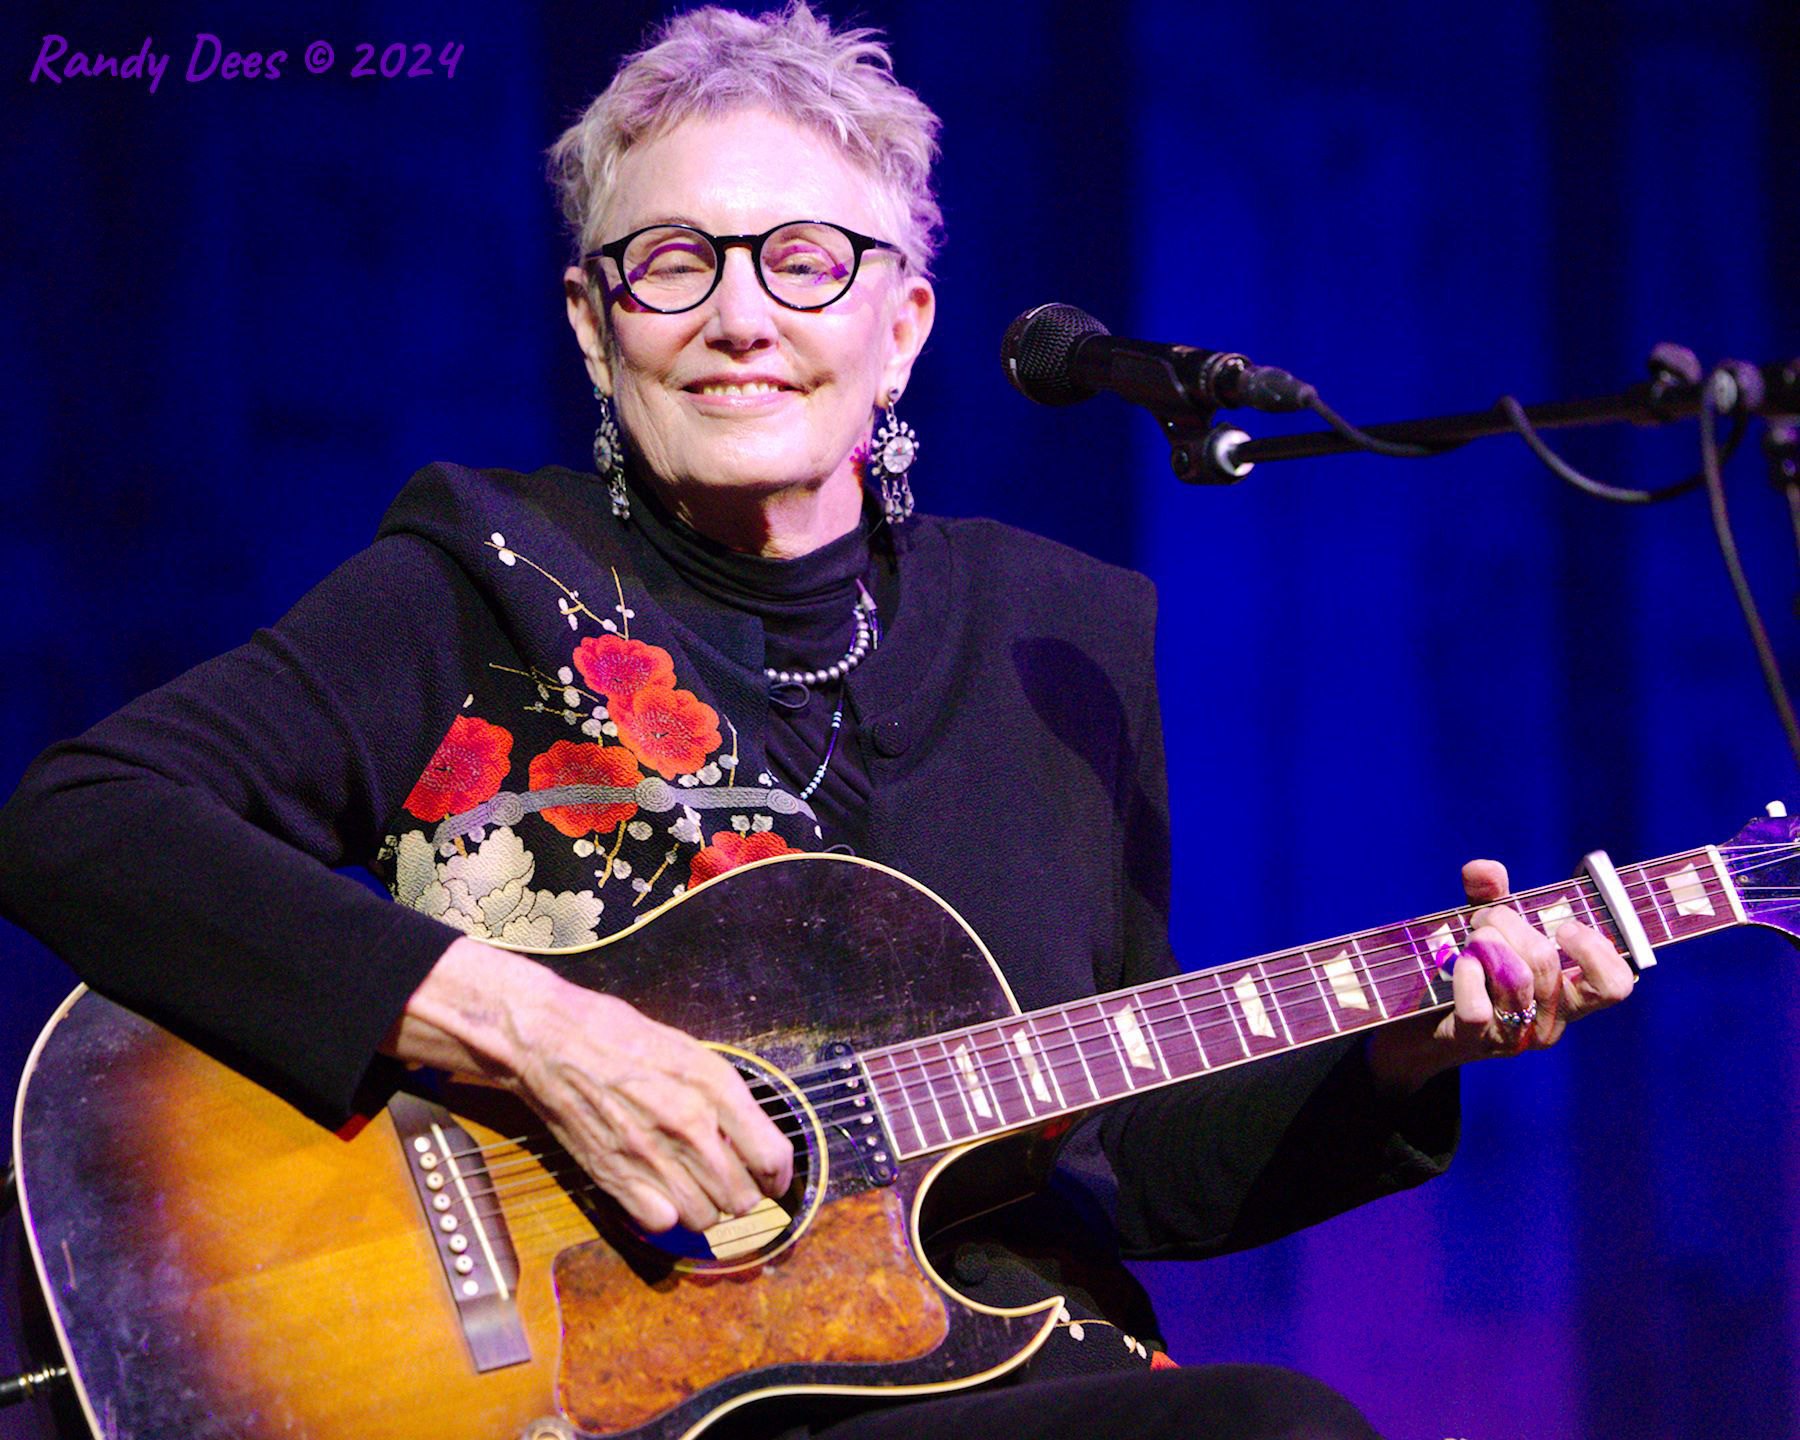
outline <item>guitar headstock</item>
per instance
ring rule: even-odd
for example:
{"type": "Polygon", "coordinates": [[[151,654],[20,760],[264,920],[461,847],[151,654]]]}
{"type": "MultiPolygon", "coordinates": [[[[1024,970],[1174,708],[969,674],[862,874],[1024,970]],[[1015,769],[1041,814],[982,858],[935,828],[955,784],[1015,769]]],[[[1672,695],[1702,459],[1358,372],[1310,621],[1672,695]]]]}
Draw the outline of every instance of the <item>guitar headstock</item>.
{"type": "Polygon", "coordinates": [[[1800,817],[1790,815],[1784,802],[1771,802],[1767,815],[1753,820],[1719,850],[1738,893],[1747,920],[1778,930],[1800,944],[1800,817]]]}

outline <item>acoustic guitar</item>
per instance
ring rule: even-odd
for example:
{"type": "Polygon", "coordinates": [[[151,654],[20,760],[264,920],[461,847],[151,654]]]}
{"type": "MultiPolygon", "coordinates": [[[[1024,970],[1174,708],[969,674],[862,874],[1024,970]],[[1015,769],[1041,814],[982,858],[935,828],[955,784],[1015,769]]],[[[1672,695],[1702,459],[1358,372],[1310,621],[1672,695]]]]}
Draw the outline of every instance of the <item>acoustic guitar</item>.
{"type": "MultiPolygon", "coordinates": [[[[961,1298],[927,1262],[924,1240],[936,1229],[1020,1197],[1045,1170],[1071,1117],[1098,1105],[1450,1005],[1450,965],[1469,935],[1471,906],[1025,1014],[979,939],[945,903],[904,876],[858,859],[808,854],[771,859],[720,876],[595,947],[548,963],[712,1044],[735,1062],[797,1150],[788,1194],[710,1230],[648,1237],[634,1230],[509,1095],[425,1074],[355,1133],[332,1134],[186,1042],[83,988],[65,1002],[37,1040],[16,1105],[14,1147],[32,1256],[84,1415],[99,1438],[386,1440],[686,1440],[743,1405],[797,1393],[925,1394],[975,1385],[1024,1363],[1050,1334],[1059,1301],[1000,1311],[961,1298]]],[[[1752,922],[1799,934],[1800,830],[1775,806],[1731,841],[1622,869],[1591,855],[1575,879],[1511,897],[1547,934],[1571,916],[1597,926],[1642,970],[1664,944],[1752,922]]]]}

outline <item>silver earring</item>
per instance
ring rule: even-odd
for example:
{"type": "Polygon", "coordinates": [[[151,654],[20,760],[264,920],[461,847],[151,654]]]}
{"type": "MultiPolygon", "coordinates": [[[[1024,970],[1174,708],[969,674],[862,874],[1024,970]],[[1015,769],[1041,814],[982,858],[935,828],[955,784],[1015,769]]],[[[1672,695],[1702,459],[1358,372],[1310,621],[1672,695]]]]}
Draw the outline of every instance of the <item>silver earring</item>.
{"type": "Polygon", "coordinates": [[[877,484],[884,513],[890,526],[903,523],[913,514],[915,502],[907,474],[917,456],[920,441],[911,426],[898,418],[895,409],[900,391],[890,391],[884,420],[871,442],[867,467],[868,477],[877,484]]]}
{"type": "Polygon", "coordinates": [[[594,469],[607,480],[612,513],[623,522],[630,519],[629,493],[625,482],[623,445],[614,417],[610,398],[596,385],[593,390],[600,407],[599,423],[594,433],[593,446],[594,469]]]}

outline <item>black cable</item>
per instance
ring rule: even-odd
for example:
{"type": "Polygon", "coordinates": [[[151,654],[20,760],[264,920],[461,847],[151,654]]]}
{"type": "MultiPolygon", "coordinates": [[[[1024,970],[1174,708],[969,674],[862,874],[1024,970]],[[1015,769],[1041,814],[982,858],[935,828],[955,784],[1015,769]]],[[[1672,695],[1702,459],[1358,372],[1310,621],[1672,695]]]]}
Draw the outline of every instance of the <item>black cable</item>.
{"type": "Polygon", "coordinates": [[[1763,442],[1771,483],[1785,495],[1797,548],[1800,549],[1800,420],[1789,416],[1767,417],[1763,442]]]}
{"type": "Polygon", "coordinates": [[[1702,471],[1717,539],[1735,593],[1746,620],[1762,671],[1796,764],[1800,769],[1800,726],[1779,669],[1774,652],[1746,579],[1730,524],[1724,491],[1721,460],[1714,425],[1716,406],[1713,380],[1721,371],[1716,369],[1702,388],[1700,426],[1702,471]]]}
{"type": "Polygon", "coordinates": [[[1800,490],[1790,488],[1785,491],[1795,536],[1797,550],[1800,550],[1800,490]]]}
{"type": "Polygon", "coordinates": [[[1450,442],[1436,446],[1383,440],[1352,425],[1324,402],[1315,389],[1308,385],[1305,403],[1307,408],[1320,416],[1335,431],[1361,448],[1377,454],[1398,458],[1426,458],[1460,447],[1463,441],[1450,442]]]}
{"type": "MultiPolygon", "coordinates": [[[[1647,490],[1616,487],[1594,479],[1576,470],[1546,445],[1515,396],[1500,397],[1496,407],[1544,465],[1559,478],[1588,494],[1617,503],[1650,504],[1673,498],[1700,488],[1705,482],[1704,472],[1698,472],[1670,485],[1647,490]]],[[[1731,416],[1731,427],[1721,455],[1721,464],[1729,462],[1747,430],[1747,415],[1737,409],[1731,416]]]]}

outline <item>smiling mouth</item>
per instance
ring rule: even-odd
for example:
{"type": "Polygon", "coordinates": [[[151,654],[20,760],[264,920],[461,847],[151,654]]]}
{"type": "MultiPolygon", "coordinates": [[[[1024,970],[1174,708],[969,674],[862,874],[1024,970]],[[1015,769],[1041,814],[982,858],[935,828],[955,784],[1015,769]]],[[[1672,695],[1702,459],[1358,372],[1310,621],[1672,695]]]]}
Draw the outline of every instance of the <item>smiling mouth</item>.
{"type": "Polygon", "coordinates": [[[685,387],[688,393],[707,396],[749,396],[793,392],[795,387],[771,381],[750,381],[741,383],[707,382],[685,387]]]}

